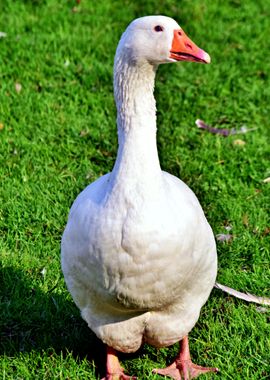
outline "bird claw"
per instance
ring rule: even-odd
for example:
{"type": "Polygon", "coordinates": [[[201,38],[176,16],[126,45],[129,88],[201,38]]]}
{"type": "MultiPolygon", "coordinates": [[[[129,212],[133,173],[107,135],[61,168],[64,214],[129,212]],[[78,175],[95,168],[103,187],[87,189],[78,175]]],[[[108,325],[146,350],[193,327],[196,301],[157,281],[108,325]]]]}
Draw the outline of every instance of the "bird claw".
{"type": "Polygon", "coordinates": [[[153,372],[158,374],[162,376],[166,376],[171,378],[175,380],[188,380],[193,379],[204,373],[211,372],[218,373],[218,368],[204,367],[195,364],[191,361],[189,348],[188,337],[186,336],[180,341],[180,350],[178,355],[173,363],[169,366],[163,369],[154,369],[153,372]]]}
{"type": "Polygon", "coordinates": [[[175,380],[188,380],[193,379],[204,373],[211,372],[217,373],[219,368],[204,367],[194,364],[191,360],[187,360],[183,361],[175,360],[171,365],[163,369],[154,369],[153,372],[162,376],[166,376],[171,378],[175,380]]]}

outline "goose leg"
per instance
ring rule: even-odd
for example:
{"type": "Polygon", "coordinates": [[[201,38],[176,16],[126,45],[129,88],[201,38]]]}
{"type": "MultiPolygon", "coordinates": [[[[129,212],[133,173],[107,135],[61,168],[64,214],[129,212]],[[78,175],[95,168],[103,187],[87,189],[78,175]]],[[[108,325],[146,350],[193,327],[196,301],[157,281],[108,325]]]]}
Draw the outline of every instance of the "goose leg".
{"type": "Polygon", "coordinates": [[[107,347],[107,357],[106,372],[106,376],[101,380],[135,380],[138,378],[130,376],[124,374],[124,370],[120,365],[117,355],[116,350],[108,346],[107,347]]]}
{"type": "Polygon", "coordinates": [[[212,368],[199,366],[191,362],[189,347],[188,338],[187,336],[181,340],[180,345],[180,350],[174,362],[169,366],[163,369],[154,369],[153,372],[158,374],[164,376],[170,377],[175,380],[189,380],[197,377],[202,374],[209,372],[218,372],[218,368],[212,368]]]}

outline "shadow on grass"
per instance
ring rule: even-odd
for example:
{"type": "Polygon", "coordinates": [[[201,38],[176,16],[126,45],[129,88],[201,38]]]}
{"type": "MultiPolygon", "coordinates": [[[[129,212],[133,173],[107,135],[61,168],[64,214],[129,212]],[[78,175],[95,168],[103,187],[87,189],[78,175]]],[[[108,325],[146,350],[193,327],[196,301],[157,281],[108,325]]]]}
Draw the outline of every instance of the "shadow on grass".
{"type": "MultiPolygon", "coordinates": [[[[0,268],[0,301],[1,305],[0,312],[0,355],[15,356],[20,353],[37,351],[46,355],[61,354],[65,357],[70,353],[79,362],[87,357],[89,363],[94,363],[97,376],[105,377],[105,362],[106,358],[105,347],[90,330],[80,316],[79,312],[73,302],[67,300],[62,296],[53,291],[45,293],[37,287],[33,287],[34,282],[31,275],[12,267],[0,268]]],[[[165,353],[146,345],[142,346],[140,350],[133,354],[120,354],[120,361],[128,359],[130,361],[141,356],[147,356],[153,361],[159,361],[160,356],[166,356],[167,365],[172,361],[178,350],[177,344],[165,353]]],[[[194,359],[199,360],[195,354],[194,359]]]]}
{"type": "Polygon", "coordinates": [[[44,293],[37,287],[33,288],[33,281],[30,275],[11,267],[0,268],[0,301],[1,305],[0,312],[0,355],[15,356],[21,352],[40,351],[45,352],[49,355],[54,353],[66,355],[71,352],[74,357],[80,359],[88,358],[89,362],[94,362],[97,369],[97,375],[103,376],[105,365],[105,347],[95,336],[90,330],[80,316],[76,307],[73,303],[68,301],[62,296],[53,292],[44,293]]]}

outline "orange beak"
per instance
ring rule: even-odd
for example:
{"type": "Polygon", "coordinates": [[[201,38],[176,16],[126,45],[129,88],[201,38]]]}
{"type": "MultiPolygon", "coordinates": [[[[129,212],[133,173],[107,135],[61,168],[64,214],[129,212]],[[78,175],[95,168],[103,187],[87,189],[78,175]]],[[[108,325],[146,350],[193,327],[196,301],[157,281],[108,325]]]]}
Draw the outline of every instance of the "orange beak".
{"type": "Polygon", "coordinates": [[[182,29],[174,30],[174,35],[172,45],[170,52],[170,58],[179,61],[187,61],[205,63],[210,63],[211,59],[209,55],[189,39],[182,29]]]}

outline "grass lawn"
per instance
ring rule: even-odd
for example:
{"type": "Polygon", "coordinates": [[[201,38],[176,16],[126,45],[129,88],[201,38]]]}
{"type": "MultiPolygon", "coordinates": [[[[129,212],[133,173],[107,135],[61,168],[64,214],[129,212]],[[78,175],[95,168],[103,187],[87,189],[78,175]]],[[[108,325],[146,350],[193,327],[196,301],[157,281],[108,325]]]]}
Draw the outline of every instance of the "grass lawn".
{"type": "MultiPolygon", "coordinates": [[[[269,151],[270,128],[270,59],[270,0],[230,0],[222,4],[217,0],[107,1],[94,2],[83,0],[78,4],[73,0],[2,0],[0,4],[0,31],[7,34],[0,38],[0,276],[0,379],[49,379],[98,379],[104,375],[105,350],[103,346],[86,326],[66,289],[60,267],[60,240],[72,201],[87,184],[112,169],[117,150],[116,117],[112,89],[112,68],[115,49],[121,33],[132,19],[146,14],[166,14],[178,20],[190,37],[213,57],[211,66],[186,63],[160,66],[157,77],[156,94],[158,110],[158,143],[162,168],[184,180],[197,194],[215,234],[225,233],[229,224],[234,239],[229,243],[218,242],[219,264],[218,281],[234,288],[270,297],[270,223],[269,216],[270,184],[262,181],[270,175],[269,151]],[[213,126],[223,128],[256,128],[246,134],[224,137],[200,130],[194,124],[199,117],[213,126]]],[[[221,374],[200,377],[241,380],[270,379],[270,309],[263,310],[214,290],[202,311],[199,321],[190,334],[191,353],[195,363],[219,367],[221,374]]],[[[137,354],[121,356],[121,361],[129,374],[137,374],[140,379],[159,379],[151,370],[170,361],[178,351],[176,346],[159,350],[146,345],[137,354]]]]}

